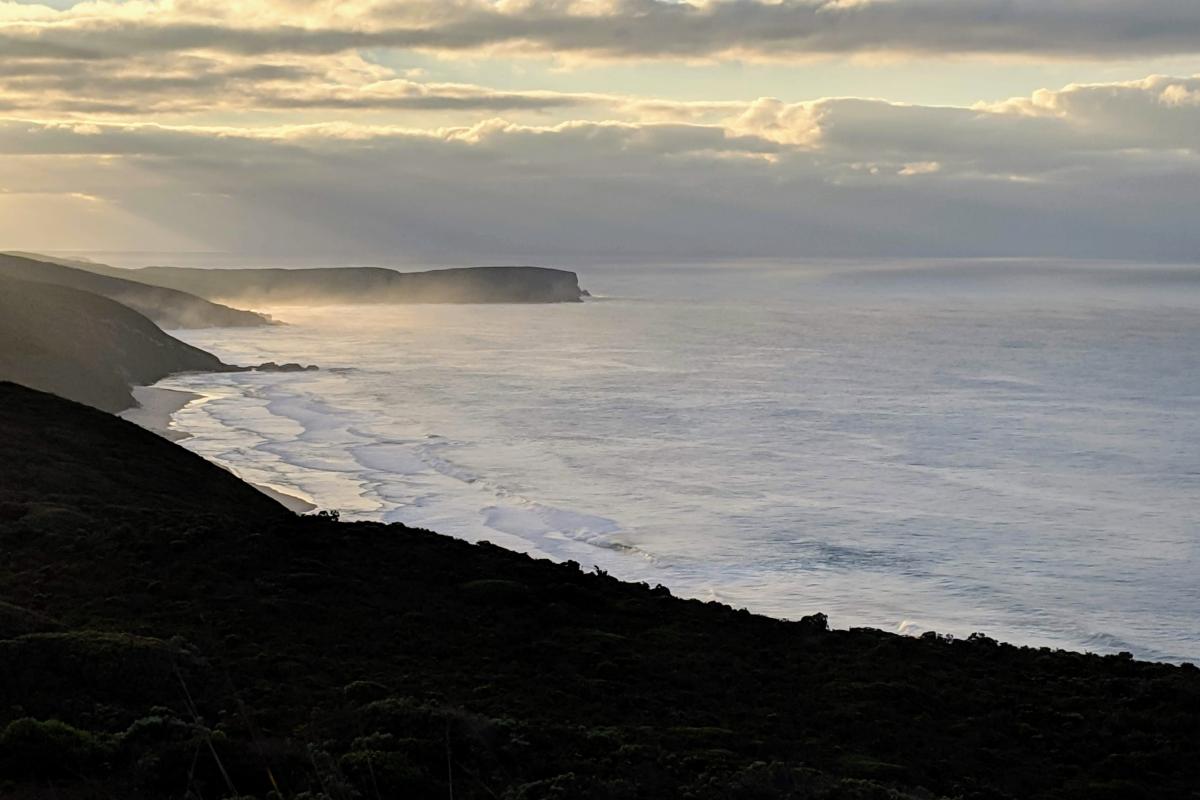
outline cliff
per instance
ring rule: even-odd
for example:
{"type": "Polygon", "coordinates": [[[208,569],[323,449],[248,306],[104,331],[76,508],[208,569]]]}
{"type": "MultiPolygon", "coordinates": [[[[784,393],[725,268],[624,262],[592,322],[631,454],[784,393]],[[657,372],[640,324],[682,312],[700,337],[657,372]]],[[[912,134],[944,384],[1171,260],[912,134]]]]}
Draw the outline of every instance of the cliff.
{"type": "Polygon", "coordinates": [[[108,267],[106,274],[127,273],[135,280],[192,293],[203,297],[241,303],[524,303],[579,302],[583,296],[576,273],[563,270],[533,267],[481,267],[406,273],[384,268],[248,269],[195,269],[168,267],[149,267],[144,269],[115,271],[108,267]]]}
{"type": "Polygon", "coordinates": [[[719,604],[673,598],[669,591],[404,527],[290,516],[227,473],[123,420],[9,383],[0,388],[0,794],[19,798],[436,797],[548,800],[552,798],[808,798],[850,800],[1191,797],[1200,781],[1200,670],[1004,644],[987,639],[906,638],[871,630],[829,631],[819,616],[792,623],[760,617],[719,604]]]}
{"type": "Polygon", "coordinates": [[[214,356],[171,337],[138,312],[109,298],[59,285],[14,280],[0,276],[0,380],[13,381],[113,412],[136,406],[130,391],[130,385],[150,384],[174,372],[231,369],[214,356]]]}
{"type": "Polygon", "coordinates": [[[0,254],[0,277],[62,286],[101,295],[129,307],[152,320],[163,328],[174,329],[216,327],[244,327],[268,325],[272,322],[261,314],[235,309],[174,289],[148,285],[120,275],[120,271],[90,262],[70,262],[13,254],[0,254]],[[114,274],[105,274],[95,270],[109,270],[114,274]]]}

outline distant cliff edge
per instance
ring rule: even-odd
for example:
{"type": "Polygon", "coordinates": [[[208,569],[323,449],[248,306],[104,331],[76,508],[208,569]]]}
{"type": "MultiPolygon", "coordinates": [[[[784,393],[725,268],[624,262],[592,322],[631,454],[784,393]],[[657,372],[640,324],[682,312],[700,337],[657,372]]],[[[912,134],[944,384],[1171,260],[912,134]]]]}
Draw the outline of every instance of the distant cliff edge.
{"type": "Polygon", "coordinates": [[[179,290],[139,282],[131,271],[118,269],[95,263],[19,253],[0,253],[0,277],[67,287],[103,296],[129,307],[152,320],[162,328],[175,329],[219,327],[252,327],[272,324],[270,319],[254,312],[230,308],[179,290]]]}
{"type": "Polygon", "coordinates": [[[150,267],[133,270],[102,268],[86,267],[109,276],[123,276],[139,282],[186,292],[210,299],[251,303],[544,303],[580,302],[586,294],[581,288],[576,273],[560,269],[522,266],[495,266],[446,269],[417,272],[400,272],[392,269],[368,267],[286,269],[205,269],[166,267],[150,267]]]}

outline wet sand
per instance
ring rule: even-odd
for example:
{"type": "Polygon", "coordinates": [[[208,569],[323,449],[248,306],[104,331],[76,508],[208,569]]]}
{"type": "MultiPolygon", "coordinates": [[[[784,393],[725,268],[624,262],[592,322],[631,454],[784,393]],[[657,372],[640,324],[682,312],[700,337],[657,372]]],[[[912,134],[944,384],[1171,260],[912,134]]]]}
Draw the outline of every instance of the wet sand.
{"type": "MultiPolygon", "coordinates": [[[[174,442],[189,439],[192,435],[173,427],[173,415],[194,401],[202,399],[201,395],[184,391],[148,386],[141,386],[132,388],[132,394],[140,405],[117,415],[174,442]]],[[[315,504],[271,486],[245,481],[298,515],[317,510],[315,504]]]]}
{"type": "Polygon", "coordinates": [[[249,484],[295,513],[304,514],[316,510],[318,506],[303,499],[266,485],[245,481],[249,484]]]}
{"type": "Polygon", "coordinates": [[[182,441],[191,435],[172,427],[172,416],[195,400],[201,399],[200,395],[189,392],[153,387],[140,386],[132,388],[132,393],[139,406],[122,412],[117,415],[172,441],[182,441]]]}

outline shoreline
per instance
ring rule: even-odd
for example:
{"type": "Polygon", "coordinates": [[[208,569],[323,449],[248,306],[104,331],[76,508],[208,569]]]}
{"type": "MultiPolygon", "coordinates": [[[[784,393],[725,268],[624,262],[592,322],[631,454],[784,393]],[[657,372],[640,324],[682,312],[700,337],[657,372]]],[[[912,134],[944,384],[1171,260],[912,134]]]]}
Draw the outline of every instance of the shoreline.
{"type": "Polygon", "coordinates": [[[257,796],[329,784],[328,775],[356,796],[445,796],[454,778],[463,800],[492,797],[610,796],[847,798],[1190,797],[1199,777],[1195,720],[1200,674],[1196,668],[1009,645],[993,638],[907,637],[872,629],[831,630],[823,612],[789,622],[751,613],[728,603],[681,598],[663,586],[624,581],[578,562],[558,563],[422,530],[322,517],[294,518],[218,466],[96,410],[5,382],[0,390],[0,536],[14,569],[4,575],[0,696],[7,749],[0,763],[0,782],[21,796],[42,797],[48,784],[65,796],[171,796],[191,758],[190,792],[215,796],[231,783],[257,796]],[[188,719],[222,719],[221,761],[194,757],[194,743],[169,734],[190,731],[188,719]],[[273,745],[266,759],[255,719],[270,720],[273,745]],[[98,651],[104,662],[81,677],[80,665],[98,651]],[[243,696],[246,715],[227,712],[243,696]],[[129,776],[130,758],[147,768],[129,776]]]}
{"type": "MultiPolygon", "coordinates": [[[[132,393],[139,406],[121,412],[116,415],[177,444],[192,437],[192,434],[173,428],[173,416],[197,400],[202,400],[204,396],[191,392],[154,386],[133,386],[132,393]]],[[[225,468],[237,477],[299,516],[319,509],[316,504],[275,487],[246,480],[231,469],[225,468]]]]}
{"type": "Polygon", "coordinates": [[[313,503],[274,487],[253,482],[240,477],[244,482],[271,498],[298,515],[303,515],[316,510],[320,507],[313,503]]]}
{"type": "Polygon", "coordinates": [[[173,415],[195,401],[202,399],[201,395],[186,391],[162,388],[154,386],[133,386],[131,392],[139,405],[116,414],[121,418],[138,425],[171,441],[177,442],[190,438],[191,434],[172,428],[173,415]]]}

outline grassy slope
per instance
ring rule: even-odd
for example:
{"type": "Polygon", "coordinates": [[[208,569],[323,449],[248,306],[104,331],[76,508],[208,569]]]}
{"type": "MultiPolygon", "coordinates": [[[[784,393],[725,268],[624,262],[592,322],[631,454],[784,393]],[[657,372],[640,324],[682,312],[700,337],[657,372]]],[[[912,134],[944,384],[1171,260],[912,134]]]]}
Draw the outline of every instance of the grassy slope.
{"type": "Polygon", "coordinates": [[[0,380],[13,380],[112,412],[134,406],[129,384],[150,384],[177,370],[220,370],[226,367],[214,356],[171,337],[139,313],[105,297],[57,285],[12,280],[0,277],[0,380]]]}
{"type": "Polygon", "coordinates": [[[266,797],[276,783],[282,796],[513,798],[884,798],[1195,797],[1200,781],[1200,670],[968,641],[914,640],[873,631],[825,631],[818,621],[784,623],[559,565],[402,527],[293,517],[214,466],[121,420],[53,397],[0,383],[0,676],[0,796],[18,797],[220,797],[240,793],[266,797]]]}
{"type": "Polygon", "coordinates": [[[165,328],[236,327],[270,325],[270,320],[253,312],[234,309],[178,290],[145,284],[137,281],[132,274],[120,275],[97,272],[103,265],[84,265],[80,262],[66,264],[50,259],[37,259],[11,254],[0,254],[0,277],[58,285],[98,294],[132,308],[165,328]]]}

